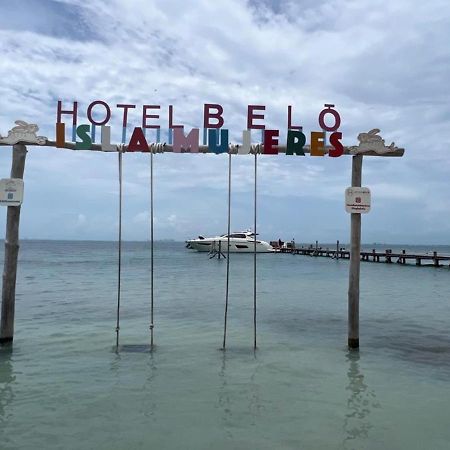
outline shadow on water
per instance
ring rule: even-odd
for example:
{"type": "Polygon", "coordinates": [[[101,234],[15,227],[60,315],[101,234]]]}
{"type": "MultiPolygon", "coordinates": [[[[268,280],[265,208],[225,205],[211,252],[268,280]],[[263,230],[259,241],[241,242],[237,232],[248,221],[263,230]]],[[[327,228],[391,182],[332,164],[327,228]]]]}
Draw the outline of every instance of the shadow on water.
{"type": "Polygon", "coordinates": [[[359,352],[349,351],[346,355],[348,366],[347,376],[348,382],[346,389],[348,396],[347,405],[343,428],[345,435],[343,443],[343,448],[347,450],[358,450],[365,447],[362,445],[369,440],[369,432],[372,427],[370,419],[370,414],[372,409],[380,407],[374,391],[370,389],[366,383],[364,376],[361,372],[359,364],[360,357],[359,352]]]}
{"type": "MultiPolygon", "coordinates": [[[[395,318],[383,317],[378,319],[362,317],[360,332],[361,344],[363,348],[377,351],[382,351],[384,356],[397,360],[399,359],[407,363],[416,370],[434,368],[433,376],[448,378],[450,374],[450,336],[448,330],[437,326],[433,328],[415,321],[401,318],[395,318]]],[[[299,338],[306,339],[316,336],[323,340],[345,339],[347,324],[346,318],[329,315],[314,315],[307,312],[293,317],[274,314],[263,324],[278,332],[299,338]]]]}
{"type": "MultiPolygon", "coordinates": [[[[450,374],[450,337],[447,331],[433,329],[414,322],[397,320],[395,321],[384,321],[383,324],[375,322],[371,324],[367,341],[367,347],[374,348],[379,350],[386,351],[393,357],[401,360],[409,364],[414,364],[415,368],[434,369],[434,376],[441,378],[447,379],[450,374]]],[[[431,374],[427,372],[428,376],[431,374]]]]}

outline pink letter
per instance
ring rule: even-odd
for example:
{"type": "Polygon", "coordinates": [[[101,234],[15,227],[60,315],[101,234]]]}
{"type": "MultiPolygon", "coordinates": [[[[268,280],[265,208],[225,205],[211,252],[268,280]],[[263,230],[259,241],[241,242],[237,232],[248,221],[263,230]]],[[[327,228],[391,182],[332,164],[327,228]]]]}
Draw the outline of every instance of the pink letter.
{"type": "Polygon", "coordinates": [[[179,153],[183,150],[193,153],[198,153],[199,149],[199,129],[197,128],[192,129],[186,137],[184,134],[184,130],[178,126],[178,128],[174,128],[174,136],[173,151],[179,153]]]}

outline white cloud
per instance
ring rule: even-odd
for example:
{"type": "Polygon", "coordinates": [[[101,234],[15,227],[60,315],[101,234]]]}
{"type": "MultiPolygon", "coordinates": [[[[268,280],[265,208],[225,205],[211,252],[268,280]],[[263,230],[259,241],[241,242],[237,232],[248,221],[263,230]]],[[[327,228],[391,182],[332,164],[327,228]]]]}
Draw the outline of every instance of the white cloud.
{"type": "MultiPolygon", "coordinates": [[[[24,18],[22,32],[0,25],[1,78],[0,131],[3,135],[18,117],[40,124],[42,133],[53,137],[57,98],[69,103],[77,98],[83,111],[91,100],[102,99],[113,105],[120,102],[162,104],[162,124],[167,122],[167,104],[175,104],[176,120],[190,126],[201,126],[202,103],[212,101],[224,105],[226,123],[236,141],[245,127],[246,104],[265,103],[267,126],[286,129],[286,105],[293,104],[296,117],[308,131],[317,128],[317,116],[324,102],[334,102],[342,116],[345,143],[354,143],[357,133],[379,126],[387,142],[394,140],[408,151],[403,159],[365,158],[363,179],[380,200],[396,199],[398,220],[425,205],[425,196],[433,194],[439,207],[429,208],[427,220],[450,213],[447,197],[448,186],[450,135],[449,46],[450,7],[445,1],[435,0],[425,3],[380,0],[312,2],[304,1],[257,2],[199,0],[194,4],[180,0],[84,1],[66,0],[59,4],[57,14],[47,13],[45,27],[24,18]],[[83,37],[67,24],[67,34],[55,24],[59,16],[66,24],[78,23],[83,37]]],[[[27,206],[37,215],[43,198],[56,217],[64,211],[76,217],[82,203],[92,236],[113,238],[117,215],[118,176],[116,156],[34,148],[28,155],[26,172],[27,206]]],[[[210,226],[219,228],[225,213],[227,182],[227,157],[207,155],[156,155],[155,160],[155,205],[160,237],[183,237],[203,227],[209,212],[214,211],[210,226]],[[171,236],[164,235],[169,224],[171,236]]],[[[322,201],[339,202],[350,178],[350,159],[261,157],[258,168],[261,209],[276,202],[286,208],[284,213],[300,225],[276,223],[278,227],[301,227],[301,221],[291,204],[308,205],[313,216],[321,210],[322,201]]],[[[144,225],[149,205],[149,155],[126,155],[124,159],[124,213],[135,226],[127,228],[131,238],[146,238],[147,229],[139,230],[138,223],[144,225]]],[[[246,226],[253,185],[253,158],[236,156],[233,160],[234,219],[246,226]]],[[[45,230],[30,218],[22,220],[22,225],[37,237],[45,230]]],[[[9,173],[9,152],[0,147],[0,166],[4,177],[9,173]]],[[[72,233],[68,222],[54,229],[56,238],[72,233]]],[[[269,212],[262,220],[262,227],[275,228],[275,216],[269,212]]],[[[120,135],[120,115],[113,109],[114,138],[120,135]]],[[[130,114],[130,122],[139,126],[139,108],[130,114]]],[[[14,14],[14,1],[2,6],[7,14],[14,14]]],[[[423,220],[418,218],[413,235],[419,236],[423,220]]],[[[48,11],[52,3],[42,1],[48,11]]],[[[323,227],[318,218],[317,233],[323,227]]]]}

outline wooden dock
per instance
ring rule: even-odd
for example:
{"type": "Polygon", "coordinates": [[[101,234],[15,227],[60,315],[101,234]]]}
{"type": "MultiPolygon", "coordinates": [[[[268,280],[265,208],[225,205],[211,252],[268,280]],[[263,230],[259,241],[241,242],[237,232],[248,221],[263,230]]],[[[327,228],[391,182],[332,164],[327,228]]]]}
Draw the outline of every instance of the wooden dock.
{"type": "MultiPolygon", "coordinates": [[[[436,251],[431,254],[410,254],[403,250],[399,253],[394,253],[390,248],[383,251],[378,251],[372,248],[372,251],[361,251],[360,254],[361,261],[383,263],[395,263],[404,265],[413,263],[417,266],[427,266],[440,267],[448,265],[450,269],[450,255],[438,255],[436,251]]],[[[338,250],[333,250],[328,248],[316,247],[311,246],[307,247],[275,248],[277,252],[286,253],[315,257],[326,257],[336,259],[350,259],[350,251],[343,248],[338,250]]]]}

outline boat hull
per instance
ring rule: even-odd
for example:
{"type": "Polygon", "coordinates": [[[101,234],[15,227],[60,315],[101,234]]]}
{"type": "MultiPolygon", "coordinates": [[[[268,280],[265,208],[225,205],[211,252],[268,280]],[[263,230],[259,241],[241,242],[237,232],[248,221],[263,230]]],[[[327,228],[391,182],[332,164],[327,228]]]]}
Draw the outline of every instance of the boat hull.
{"type": "MultiPolygon", "coordinates": [[[[227,253],[227,239],[207,240],[209,239],[196,239],[187,241],[186,240],[188,248],[201,252],[211,252],[212,250],[219,251],[219,248],[222,253],[227,253]]],[[[230,240],[230,247],[229,249],[230,253],[254,253],[255,249],[254,241],[245,239],[239,240],[230,240]]],[[[269,244],[263,241],[257,241],[256,246],[256,253],[271,253],[275,251],[269,244]]]]}

